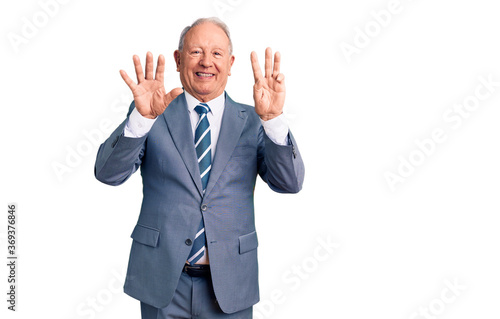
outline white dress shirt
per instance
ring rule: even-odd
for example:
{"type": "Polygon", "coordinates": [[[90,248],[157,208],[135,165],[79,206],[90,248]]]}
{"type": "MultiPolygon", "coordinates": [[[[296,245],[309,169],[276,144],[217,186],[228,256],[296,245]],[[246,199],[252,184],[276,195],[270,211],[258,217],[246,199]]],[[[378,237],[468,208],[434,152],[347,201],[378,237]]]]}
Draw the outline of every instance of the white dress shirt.
{"type": "MultiPolygon", "coordinates": [[[[219,135],[224,110],[225,100],[225,95],[224,93],[207,103],[211,111],[207,115],[211,130],[212,160],[213,160],[219,135]]],[[[124,137],[139,138],[145,136],[150,130],[156,120],[143,117],[135,108],[130,115],[124,130],[124,137]]],[[[283,114],[273,119],[266,121],[260,120],[263,126],[267,136],[275,143],[279,145],[288,145],[288,125],[283,114]]],[[[185,91],[184,91],[191,124],[194,137],[195,130],[199,117],[198,113],[193,109],[201,102],[185,91]]]]}

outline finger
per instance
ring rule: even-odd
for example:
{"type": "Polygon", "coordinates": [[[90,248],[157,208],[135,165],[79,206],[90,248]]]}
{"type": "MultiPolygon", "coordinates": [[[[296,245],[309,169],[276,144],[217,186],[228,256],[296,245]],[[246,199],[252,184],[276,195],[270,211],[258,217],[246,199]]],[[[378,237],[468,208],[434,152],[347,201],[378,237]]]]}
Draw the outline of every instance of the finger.
{"type": "MultiPolygon", "coordinates": [[[[254,85],[253,90],[253,96],[256,103],[260,100],[261,100],[264,93],[263,92],[263,85],[262,80],[258,80],[254,85]]],[[[256,105],[257,108],[257,103],[256,105]]]]}
{"type": "Polygon", "coordinates": [[[165,61],[165,60],[164,56],[160,54],[158,58],[157,66],[156,71],[155,79],[163,83],[164,79],[165,61]]]}
{"type": "Polygon", "coordinates": [[[276,81],[281,84],[284,83],[285,78],[284,74],[280,73],[276,76],[276,81]]]}
{"type": "Polygon", "coordinates": [[[165,97],[164,102],[167,107],[177,96],[178,96],[183,93],[183,89],[181,88],[175,88],[165,95],[165,97]]]}
{"type": "Polygon", "coordinates": [[[280,68],[281,56],[279,52],[276,52],[274,58],[273,76],[275,78],[279,75],[280,71],[280,68]]]}
{"type": "Polygon", "coordinates": [[[153,78],[153,71],[154,67],[153,56],[151,52],[147,52],[146,59],[146,79],[148,80],[152,80],[153,78]]]}
{"type": "Polygon", "coordinates": [[[255,82],[254,87],[254,91],[259,91],[263,88],[263,84],[262,80],[259,80],[255,82]]]}
{"type": "Polygon", "coordinates": [[[137,78],[137,82],[138,84],[141,83],[144,79],[144,75],[140,59],[137,55],[134,55],[133,58],[134,65],[137,78]]]}
{"type": "Polygon", "coordinates": [[[267,47],[265,53],[265,77],[268,78],[272,76],[272,52],[271,48],[267,47]]]}
{"type": "Polygon", "coordinates": [[[262,78],[262,73],[259,64],[258,60],[257,55],[254,51],[252,51],[251,56],[251,62],[254,75],[254,79],[256,83],[260,78],[262,78]]]}
{"type": "Polygon", "coordinates": [[[133,81],[127,74],[124,70],[120,70],[120,74],[123,79],[130,89],[133,91],[136,86],[136,85],[133,81]]]}

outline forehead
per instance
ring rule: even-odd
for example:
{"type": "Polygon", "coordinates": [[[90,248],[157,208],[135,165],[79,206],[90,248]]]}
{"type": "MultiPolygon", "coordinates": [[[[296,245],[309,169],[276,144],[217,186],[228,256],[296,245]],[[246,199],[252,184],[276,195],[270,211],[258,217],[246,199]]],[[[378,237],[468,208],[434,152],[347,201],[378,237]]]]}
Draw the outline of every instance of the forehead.
{"type": "Polygon", "coordinates": [[[229,45],[229,40],[223,29],[216,25],[209,22],[207,22],[196,26],[190,29],[187,33],[184,40],[184,46],[189,47],[201,47],[216,48],[227,49],[229,45]]]}

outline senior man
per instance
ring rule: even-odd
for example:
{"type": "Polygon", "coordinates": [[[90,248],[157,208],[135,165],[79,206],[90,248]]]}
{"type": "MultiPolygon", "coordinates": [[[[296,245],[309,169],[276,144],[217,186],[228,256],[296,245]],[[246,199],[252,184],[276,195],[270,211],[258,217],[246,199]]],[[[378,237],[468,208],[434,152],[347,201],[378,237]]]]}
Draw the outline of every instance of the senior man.
{"type": "MultiPolygon", "coordinates": [[[[118,185],[126,181],[140,166],[143,184],[143,200],[138,221],[131,235],[133,239],[124,291],[141,302],[142,318],[252,318],[252,305],[259,302],[257,254],[258,239],[255,228],[253,200],[256,176],[260,175],[272,190],[281,193],[296,193],[302,188],[304,167],[296,142],[282,116],[285,97],[284,75],[280,71],[280,53],[276,53],[273,58],[271,49],[267,48],[265,54],[265,71],[262,75],[255,51],[250,54],[255,81],[253,92],[255,107],[234,102],[224,90],[235,58],[232,54],[232,44],[227,26],[217,18],[198,19],[183,30],[174,58],[183,88],[175,88],[167,93],[164,86],[165,57],[159,56],[155,73],[152,53],[147,53],[144,73],[138,56],[133,57],[137,79],[137,84],[121,69],[120,74],[133,93],[134,99],[126,119],[99,148],[95,165],[95,177],[106,184],[118,185]]],[[[285,230],[277,225],[277,236],[285,236],[285,230]]]]}

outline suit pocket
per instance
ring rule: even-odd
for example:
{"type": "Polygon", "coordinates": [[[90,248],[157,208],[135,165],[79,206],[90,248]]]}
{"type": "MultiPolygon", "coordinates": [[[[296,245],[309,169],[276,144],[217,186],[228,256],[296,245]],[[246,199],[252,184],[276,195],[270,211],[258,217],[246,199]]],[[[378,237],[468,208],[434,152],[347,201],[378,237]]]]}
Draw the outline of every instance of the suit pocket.
{"type": "Polygon", "coordinates": [[[258,241],[256,231],[254,231],[250,233],[239,237],[239,254],[243,254],[252,250],[256,249],[258,246],[258,241]]]}
{"type": "Polygon", "coordinates": [[[139,224],[137,224],[134,229],[131,235],[131,237],[135,241],[139,242],[139,243],[153,247],[157,247],[160,233],[159,230],[146,226],[139,224]]]}

